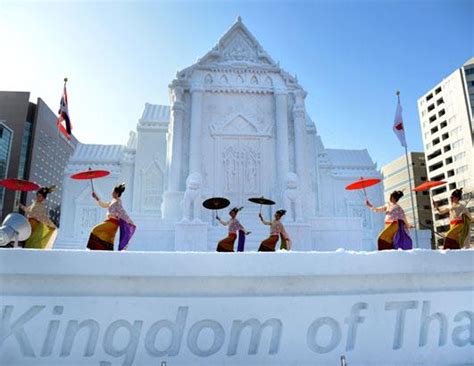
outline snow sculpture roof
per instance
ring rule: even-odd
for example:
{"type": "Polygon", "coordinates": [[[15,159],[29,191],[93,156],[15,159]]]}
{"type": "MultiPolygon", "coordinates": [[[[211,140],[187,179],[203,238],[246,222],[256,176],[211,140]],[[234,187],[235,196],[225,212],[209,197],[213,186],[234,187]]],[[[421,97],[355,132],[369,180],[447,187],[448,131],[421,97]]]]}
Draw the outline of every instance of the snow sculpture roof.
{"type": "Polygon", "coordinates": [[[108,145],[86,144],[79,143],[73,155],[70,159],[70,163],[83,163],[87,162],[102,163],[114,163],[119,162],[122,158],[124,153],[125,147],[122,145],[108,145]]]}
{"type": "Polygon", "coordinates": [[[375,168],[375,164],[372,160],[367,150],[368,149],[358,150],[332,149],[326,149],[327,156],[331,164],[336,167],[355,168],[375,168]]]}
{"type": "Polygon", "coordinates": [[[170,107],[166,105],[158,105],[147,103],[145,103],[145,107],[142,116],[139,121],[141,123],[168,123],[170,119],[170,107]]]}

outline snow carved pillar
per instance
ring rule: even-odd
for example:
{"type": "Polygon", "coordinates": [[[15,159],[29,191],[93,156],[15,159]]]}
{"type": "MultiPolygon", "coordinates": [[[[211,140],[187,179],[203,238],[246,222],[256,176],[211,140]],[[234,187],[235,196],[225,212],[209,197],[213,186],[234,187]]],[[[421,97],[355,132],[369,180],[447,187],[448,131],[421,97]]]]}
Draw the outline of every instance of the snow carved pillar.
{"type": "Polygon", "coordinates": [[[305,92],[300,90],[295,93],[295,103],[293,109],[294,128],[295,138],[295,166],[296,172],[301,182],[300,187],[302,186],[305,187],[307,181],[306,177],[308,169],[307,170],[305,153],[306,145],[306,115],[305,106],[304,102],[305,92]]]}
{"type": "Polygon", "coordinates": [[[191,91],[191,112],[190,135],[189,174],[196,173],[201,174],[202,148],[202,109],[203,89],[194,87],[191,91]]]}
{"type": "Polygon", "coordinates": [[[179,191],[180,187],[181,171],[182,147],[182,139],[184,116],[183,89],[178,87],[179,88],[174,89],[174,93],[175,99],[172,108],[172,129],[171,154],[169,163],[168,180],[168,191],[179,191]]]}
{"type": "Polygon", "coordinates": [[[276,139],[276,153],[278,188],[281,202],[283,202],[282,198],[283,190],[285,189],[287,176],[289,169],[289,152],[288,129],[288,95],[286,90],[276,90],[275,95],[276,139]]]}

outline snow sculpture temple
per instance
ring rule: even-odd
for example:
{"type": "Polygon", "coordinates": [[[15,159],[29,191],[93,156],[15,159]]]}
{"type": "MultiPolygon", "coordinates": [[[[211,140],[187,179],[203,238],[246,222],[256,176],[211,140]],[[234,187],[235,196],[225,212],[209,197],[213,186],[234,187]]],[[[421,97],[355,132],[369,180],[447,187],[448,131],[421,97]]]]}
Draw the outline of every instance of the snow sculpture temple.
{"type": "MultiPolygon", "coordinates": [[[[172,250],[214,251],[218,239],[226,235],[226,228],[215,223],[212,212],[202,208],[202,200],[216,195],[228,198],[232,206],[245,206],[238,219],[252,233],[247,238],[246,250],[256,250],[260,241],[268,235],[268,227],[262,225],[258,218],[259,206],[248,202],[249,197],[264,196],[276,201],[276,207],[264,207],[263,212],[268,219],[273,209],[285,208],[289,211],[283,220],[293,241],[294,250],[333,250],[340,248],[363,250],[374,250],[376,236],[383,224],[383,215],[374,215],[364,207],[364,196],[359,192],[347,191],[343,188],[350,182],[361,177],[381,177],[367,150],[325,149],[314,123],[306,112],[305,101],[306,93],[295,77],[283,70],[263,49],[239,18],[211,50],[194,64],[178,73],[170,85],[170,106],[147,104],[135,130],[131,132],[127,145],[99,145],[79,144],[65,171],[60,233],[56,248],[85,248],[90,229],[102,220],[106,213],[92,200],[90,183],[70,180],[70,174],[89,168],[111,170],[111,176],[95,181],[96,192],[103,199],[107,199],[114,185],[126,181],[127,189],[123,196],[124,205],[138,227],[130,246],[131,250],[172,250]]],[[[378,204],[383,202],[382,186],[368,189],[369,199],[378,204]]],[[[224,209],[219,215],[226,219],[228,209],[224,209]]]]}

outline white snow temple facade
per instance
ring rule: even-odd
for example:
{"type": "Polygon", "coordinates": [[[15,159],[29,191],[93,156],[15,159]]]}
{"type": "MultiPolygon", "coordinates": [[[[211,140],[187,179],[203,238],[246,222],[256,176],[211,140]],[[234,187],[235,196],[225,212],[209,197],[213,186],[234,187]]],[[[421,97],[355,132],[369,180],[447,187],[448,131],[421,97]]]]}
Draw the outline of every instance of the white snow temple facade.
{"type": "MultiPolygon", "coordinates": [[[[138,226],[129,250],[186,251],[214,251],[219,238],[226,237],[227,230],[213,219],[214,213],[203,208],[201,203],[207,198],[217,196],[229,198],[232,206],[245,206],[238,219],[252,233],[247,237],[246,250],[256,250],[259,244],[268,234],[268,227],[261,224],[258,215],[260,207],[248,201],[250,197],[264,196],[277,202],[273,207],[264,207],[263,214],[268,218],[276,209],[283,208],[289,210],[283,221],[293,241],[293,250],[333,250],[340,248],[363,250],[375,250],[376,236],[383,224],[383,215],[373,215],[364,205],[364,197],[361,192],[344,190],[347,184],[361,177],[381,177],[367,150],[345,150],[325,148],[314,123],[306,112],[305,101],[306,93],[295,77],[283,70],[263,49],[239,18],[212,50],[194,64],[178,73],[170,85],[170,106],[146,104],[143,114],[126,145],[99,145],[79,144],[65,171],[60,233],[56,248],[85,248],[90,229],[104,218],[105,213],[91,197],[90,182],[70,180],[70,174],[90,168],[111,170],[110,176],[93,182],[99,197],[107,200],[114,185],[126,181],[127,188],[122,198],[125,207],[138,226]]],[[[378,204],[383,202],[383,192],[380,184],[368,189],[369,199],[378,204]]],[[[228,208],[218,214],[226,219],[228,208]]]]}

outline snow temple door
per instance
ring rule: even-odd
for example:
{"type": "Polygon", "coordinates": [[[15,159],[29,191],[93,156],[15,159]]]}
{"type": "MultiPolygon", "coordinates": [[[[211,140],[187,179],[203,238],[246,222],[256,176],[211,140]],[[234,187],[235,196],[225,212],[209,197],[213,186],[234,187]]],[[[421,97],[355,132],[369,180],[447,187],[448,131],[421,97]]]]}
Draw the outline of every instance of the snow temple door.
{"type": "Polygon", "coordinates": [[[222,178],[217,180],[218,184],[217,191],[222,193],[224,197],[228,198],[233,206],[246,206],[244,213],[258,209],[257,205],[249,205],[248,198],[263,195],[262,180],[266,174],[262,170],[262,140],[257,137],[246,137],[220,137],[218,145],[219,167],[217,172],[222,178]]]}

